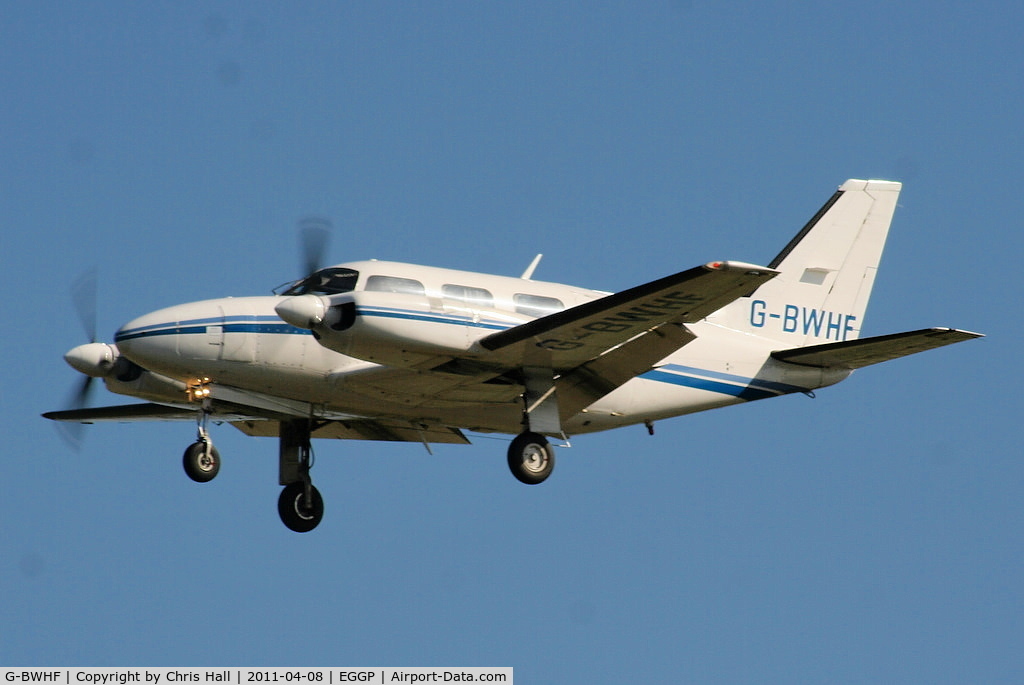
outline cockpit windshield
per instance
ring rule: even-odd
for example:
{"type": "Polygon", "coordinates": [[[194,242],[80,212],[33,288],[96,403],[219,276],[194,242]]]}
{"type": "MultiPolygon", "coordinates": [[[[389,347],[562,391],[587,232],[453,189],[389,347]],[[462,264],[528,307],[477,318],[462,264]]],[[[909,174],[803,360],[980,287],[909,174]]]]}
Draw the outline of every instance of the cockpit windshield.
{"type": "Polygon", "coordinates": [[[353,291],[359,276],[359,272],[352,269],[335,267],[322,269],[299,281],[292,284],[281,295],[286,296],[311,294],[320,295],[330,295],[353,291]]]}

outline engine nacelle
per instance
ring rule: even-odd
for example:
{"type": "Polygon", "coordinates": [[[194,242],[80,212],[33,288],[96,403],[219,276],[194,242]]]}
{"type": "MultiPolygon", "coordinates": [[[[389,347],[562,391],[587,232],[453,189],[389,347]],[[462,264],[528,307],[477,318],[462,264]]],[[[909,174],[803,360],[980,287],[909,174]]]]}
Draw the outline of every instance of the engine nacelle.
{"type": "Polygon", "coordinates": [[[471,356],[476,342],[486,335],[526,321],[527,317],[489,311],[487,321],[481,321],[480,315],[467,309],[443,309],[426,297],[407,294],[370,291],[359,291],[330,296],[306,295],[287,297],[274,308],[277,314],[289,324],[312,331],[321,345],[345,355],[385,365],[410,367],[441,356],[471,356]]]}

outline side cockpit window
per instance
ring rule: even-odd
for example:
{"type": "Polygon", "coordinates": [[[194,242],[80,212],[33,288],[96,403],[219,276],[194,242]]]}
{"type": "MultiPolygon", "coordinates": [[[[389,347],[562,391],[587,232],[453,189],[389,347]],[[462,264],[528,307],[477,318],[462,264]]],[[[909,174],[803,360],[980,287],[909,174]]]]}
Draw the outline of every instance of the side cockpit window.
{"type": "Polygon", "coordinates": [[[376,275],[368,278],[366,283],[365,290],[370,291],[417,295],[425,295],[425,290],[423,284],[417,280],[405,278],[376,275]]]}
{"type": "Polygon", "coordinates": [[[299,281],[282,293],[284,296],[312,294],[319,295],[328,295],[344,293],[353,291],[359,276],[359,272],[352,269],[335,267],[322,269],[299,281]]]}
{"type": "Polygon", "coordinates": [[[475,308],[494,308],[494,300],[492,294],[487,289],[451,284],[446,284],[442,286],[442,295],[445,300],[453,300],[459,303],[475,308]]]}
{"type": "Polygon", "coordinates": [[[514,294],[514,303],[516,312],[536,317],[542,317],[564,309],[564,304],[558,299],[549,297],[527,294],[514,294]]]}

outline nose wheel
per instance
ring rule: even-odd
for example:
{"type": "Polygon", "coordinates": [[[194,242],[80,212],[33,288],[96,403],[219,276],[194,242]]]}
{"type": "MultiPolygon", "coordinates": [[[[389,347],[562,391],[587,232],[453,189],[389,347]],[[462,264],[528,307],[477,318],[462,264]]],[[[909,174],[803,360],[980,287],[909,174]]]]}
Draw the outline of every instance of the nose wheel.
{"type": "Polygon", "coordinates": [[[219,472],[221,461],[219,452],[207,438],[206,440],[198,440],[187,448],[183,455],[183,467],[189,478],[196,482],[204,483],[213,479],[219,472]]]}

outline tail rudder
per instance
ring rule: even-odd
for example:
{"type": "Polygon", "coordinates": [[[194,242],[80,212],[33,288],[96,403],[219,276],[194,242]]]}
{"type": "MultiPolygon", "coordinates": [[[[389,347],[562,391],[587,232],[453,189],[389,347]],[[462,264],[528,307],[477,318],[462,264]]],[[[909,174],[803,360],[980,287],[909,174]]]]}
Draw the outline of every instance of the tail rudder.
{"type": "Polygon", "coordinates": [[[749,297],[735,302],[723,311],[722,323],[785,342],[787,348],[858,338],[901,186],[899,182],[854,179],[845,182],[768,266],[781,272],[777,277],[761,286],[749,297]]]}

